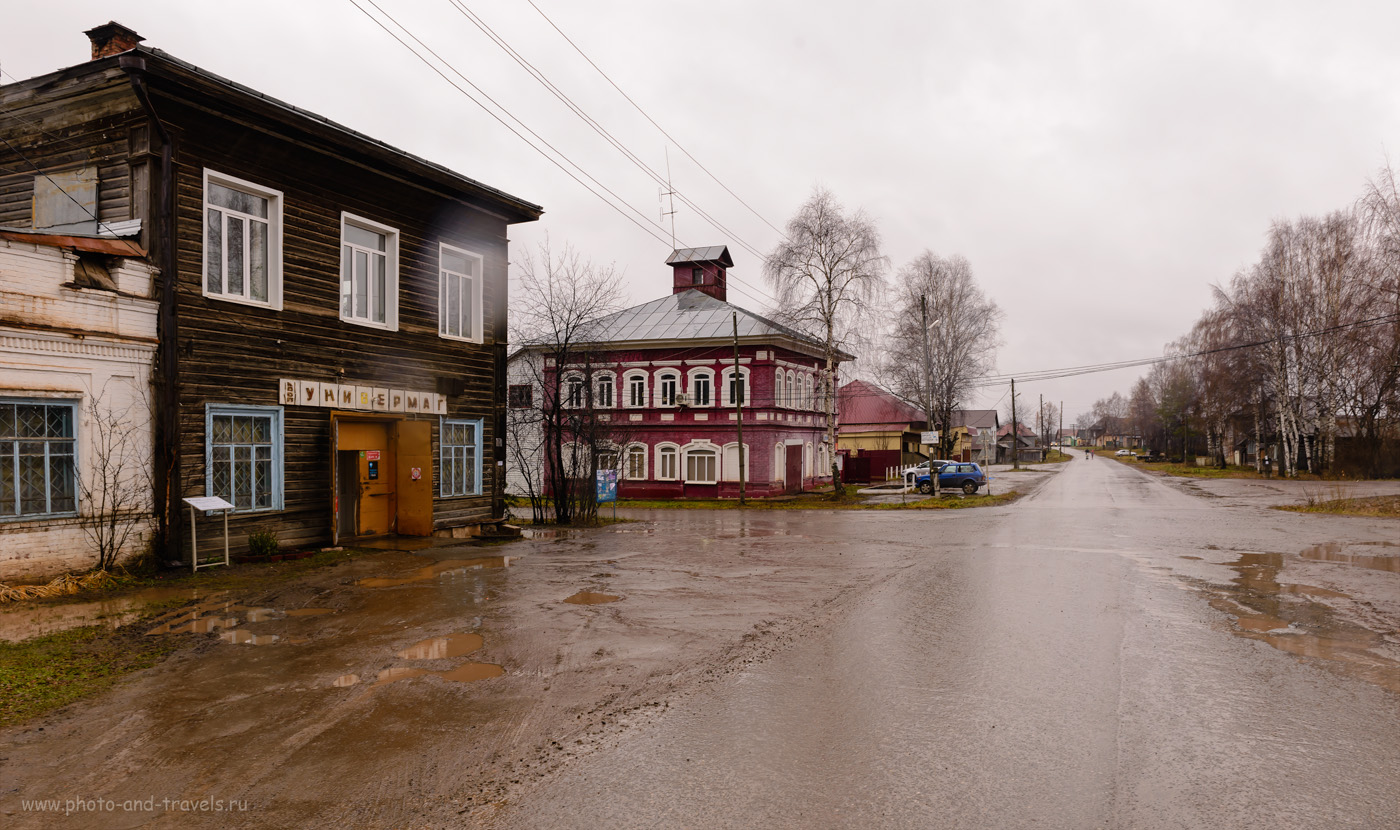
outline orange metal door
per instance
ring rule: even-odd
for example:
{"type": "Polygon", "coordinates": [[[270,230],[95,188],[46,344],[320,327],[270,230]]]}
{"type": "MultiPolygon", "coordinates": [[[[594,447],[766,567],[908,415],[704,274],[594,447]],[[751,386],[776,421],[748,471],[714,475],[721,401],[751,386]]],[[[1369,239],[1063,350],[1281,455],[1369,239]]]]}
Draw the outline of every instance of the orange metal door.
{"type": "Polygon", "coordinates": [[[338,450],[356,450],[358,493],[358,513],[355,524],[357,536],[377,536],[394,532],[393,522],[396,512],[395,498],[396,493],[395,463],[388,423],[340,421],[338,425],[338,450]]]}
{"type": "Polygon", "coordinates": [[[404,420],[393,422],[393,440],[397,462],[395,483],[397,494],[397,532],[402,535],[429,536],[433,529],[432,455],[431,446],[431,421],[404,420]]]}

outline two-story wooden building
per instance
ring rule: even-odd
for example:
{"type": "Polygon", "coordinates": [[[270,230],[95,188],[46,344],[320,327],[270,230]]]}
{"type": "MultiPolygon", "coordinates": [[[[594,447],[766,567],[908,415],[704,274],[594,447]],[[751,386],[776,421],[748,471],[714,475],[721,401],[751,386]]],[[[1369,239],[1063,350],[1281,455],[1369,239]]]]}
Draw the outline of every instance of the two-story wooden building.
{"type": "MultiPolygon", "coordinates": [[[[767,496],[798,492],[830,483],[832,449],[826,444],[827,405],[823,391],[824,345],[815,339],[727,302],[727,270],[734,265],[726,246],[675,250],[666,261],[672,272],[672,294],[616,313],[589,326],[588,342],[579,344],[576,353],[587,356],[586,365],[555,366],[543,350],[526,347],[511,357],[516,368],[536,362],[535,373],[520,371],[511,406],[538,407],[548,404],[548,389],[558,389],[566,406],[592,408],[595,418],[612,425],[613,446],[605,454],[619,466],[619,495],[634,498],[694,498],[738,496],[740,478],[739,425],[742,417],[746,495],[767,496]]],[[[545,482],[538,458],[525,455],[510,462],[535,468],[515,471],[513,481],[545,482]]]]}
{"type": "Polygon", "coordinates": [[[232,522],[235,544],[254,530],[275,530],[283,544],[311,545],[389,534],[463,534],[502,515],[503,453],[497,440],[504,410],[508,225],[538,219],[542,208],[146,46],[131,29],[111,23],[90,30],[92,61],[0,88],[0,226],[35,228],[34,206],[54,197],[81,203],[93,232],[112,223],[140,223],[139,239],[158,271],[159,343],[155,369],[156,513],[165,551],[189,556],[181,498],[221,495],[237,507],[232,522]]]}

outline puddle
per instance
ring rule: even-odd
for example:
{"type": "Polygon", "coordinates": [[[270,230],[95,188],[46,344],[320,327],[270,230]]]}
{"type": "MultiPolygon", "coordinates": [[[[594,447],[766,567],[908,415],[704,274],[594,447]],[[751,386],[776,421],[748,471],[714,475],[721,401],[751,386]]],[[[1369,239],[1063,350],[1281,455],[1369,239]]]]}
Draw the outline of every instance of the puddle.
{"type": "Polygon", "coordinates": [[[427,660],[450,658],[463,656],[481,648],[484,642],[480,635],[472,633],[462,633],[426,639],[398,653],[402,659],[427,660]]]}
{"type": "Polygon", "coordinates": [[[528,540],[558,538],[564,534],[560,529],[554,528],[538,528],[527,526],[521,528],[522,537],[528,540]]]}
{"type": "Polygon", "coordinates": [[[620,597],[615,595],[586,591],[580,591],[565,599],[564,602],[572,604],[583,605],[592,605],[609,603],[619,601],[620,597]]]}
{"type": "Polygon", "coordinates": [[[300,608],[287,610],[283,613],[288,617],[298,617],[317,616],[336,613],[334,609],[326,608],[300,608]]]}
{"type": "Polygon", "coordinates": [[[467,559],[444,560],[417,570],[404,577],[373,577],[359,580],[356,584],[362,587],[379,588],[399,586],[416,582],[432,580],[446,573],[476,569],[509,567],[511,560],[518,557],[504,556],[467,559]]]}
{"type": "Polygon", "coordinates": [[[83,626],[98,625],[117,627],[136,621],[148,604],[175,599],[197,600],[201,596],[197,590],[186,588],[150,588],[128,595],[90,602],[54,604],[17,604],[0,613],[0,640],[16,642],[30,638],[83,626]]]}
{"type": "Polygon", "coordinates": [[[451,682],[470,682],[502,676],[504,672],[503,667],[496,664],[482,663],[467,663],[454,669],[443,671],[434,671],[425,669],[402,667],[395,667],[380,671],[375,686],[383,685],[397,681],[429,675],[433,675],[451,682]]]}
{"type": "Polygon", "coordinates": [[[1400,661],[1384,655],[1381,650],[1392,645],[1381,634],[1340,618],[1330,606],[1318,602],[1315,598],[1348,598],[1346,594],[1326,588],[1279,581],[1279,575],[1285,568],[1283,555],[1276,553],[1244,553],[1230,566],[1238,574],[1227,587],[1190,579],[1186,581],[1207,593],[1210,606],[1233,617],[1232,632],[1239,636],[1264,642],[1272,647],[1297,656],[1321,660],[1329,668],[1400,693],[1400,661]]]}
{"type": "Polygon", "coordinates": [[[283,615],[277,609],[269,608],[248,608],[247,611],[247,622],[252,623],[265,621],[279,618],[283,615]]]}
{"type": "Polygon", "coordinates": [[[273,634],[253,634],[247,631],[239,630],[230,630],[220,633],[220,639],[226,642],[237,644],[267,645],[279,642],[280,636],[273,634]]]}
{"type": "Polygon", "coordinates": [[[1203,557],[1191,555],[1184,555],[1180,557],[1181,559],[1202,561],[1203,557]]]}
{"type": "Polygon", "coordinates": [[[1319,561],[1348,564],[1364,568],[1396,573],[1400,573],[1400,555],[1369,554],[1353,551],[1355,547],[1363,546],[1400,547],[1391,542],[1346,543],[1330,542],[1301,551],[1300,557],[1312,561],[1319,561]]]}
{"type": "Polygon", "coordinates": [[[354,674],[347,674],[339,677],[331,684],[336,687],[346,687],[354,685],[358,683],[360,679],[358,675],[354,674]]]}
{"type": "Polygon", "coordinates": [[[146,635],[197,633],[210,633],[221,628],[230,628],[238,625],[238,618],[209,617],[202,617],[186,621],[180,620],[160,625],[148,631],[146,635]]]}

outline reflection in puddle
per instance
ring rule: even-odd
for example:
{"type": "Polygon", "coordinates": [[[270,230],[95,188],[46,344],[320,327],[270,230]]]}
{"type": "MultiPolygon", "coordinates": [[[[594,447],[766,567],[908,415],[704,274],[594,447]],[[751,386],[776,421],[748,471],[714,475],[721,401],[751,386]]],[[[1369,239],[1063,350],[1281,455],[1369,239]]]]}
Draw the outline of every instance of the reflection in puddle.
{"type": "Polygon", "coordinates": [[[504,668],[496,664],[480,663],[467,663],[454,669],[443,671],[433,671],[425,669],[402,667],[396,667],[383,670],[379,673],[375,687],[401,680],[430,675],[452,682],[469,682],[503,676],[504,668]]]}
{"type": "Polygon", "coordinates": [[[411,583],[430,580],[447,573],[472,569],[508,567],[513,557],[505,556],[457,560],[444,560],[420,569],[405,577],[373,577],[359,580],[356,585],[373,588],[394,587],[411,583]]]}
{"type": "Polygon", "coordinates": [[[82,626],[99,625],[118,627],[136,621],[148,604],[175,599],[197,600],[201,595],[197,589],[157,587],[145,589],[128,595],[91,602],[51,604],[21,604],[0,614],[0,640],[17,641],[82,626]]]}
{"type": "Polygon", "coordinates": [[[1203,560],[1203,557],[1191,555],[1184,555],[1179,558],[1187,560],[1199,560],[1197,561],[1203,560]]]}
{"type": "Polygon", "coordinates": [[[198,633],[209,633],[221,628],[230,628],[236,626],[239,622],[237,618],[210,617],[204,617],[189,619],[185,617],[180,617],[175,620],[158,626],[148,631],[146,635],[198,633]]]}
{"type": "Polygon", "coordinates": [[[1299,656],[1324,660],[1329,667],[1400,693],[1400,662],[1381,653],[1387,642],[1381,634],[1337,617],[1332,608],[1312,599],[1316,597],[1346,598],[1345,594],[1320,587],[1280,582],[1278,576],[1284,568],[1283,555],[1275,553],[1244,553],[1231,567],[1239,574],[1227,588],[1191,581],[1209,594],[1209,603],[1215,608],[1234,617],[1233,632],[1239,636],[1264,642],[1277,649],[1299,656]]]}
{"type": "Polygon", "coordinates": [[[336,687],[345,687],[354,685],[358,683],[360,678],[355,674],[347,674],[339,677],[331,684],[336,687]]]}
{"type": "Polygon", "coordinates": [[[298,609],[291,609],[284,612],[287,617],[316,616],[335,613],[334,609],[326,608],[300,608],[298,609]]]}
{"type": "Polygon", "coordinates": [[[591,605],[609,603],[618,601],[620,597],[615,595],[586,591],[580,591],[565,599],[564,602],[573,604],[584,605],[591,605]]]}
{"type": "Polygon", "coordinates": [[[1380,542],[1343,544],[1335,542],[1328,542],[1303,551],[1299,554],[1303,559],[1347,564],[1375,570],[1400,573],[1400,555],[1367,554],[1355,552],[1352,548],[1362,545],[1372,546],[1397,547],[1394,543],[1380,542]]]}
{"type": "Polygon", "coordinates": [[[230,630],[221,633],[219,636],[222,641],[238,644],[266,645],[278,642],[280,637],[274,634],[253,634],[247,631],[239,630],[230,630]]]}
{"type": "Polygon", "coordinates": [[[398,653],[402,659],[428,660],[450,658],[463,656],[481,648],[484,642],[480,635],[472,633],[464,633],[426,639],[398,653]]]}

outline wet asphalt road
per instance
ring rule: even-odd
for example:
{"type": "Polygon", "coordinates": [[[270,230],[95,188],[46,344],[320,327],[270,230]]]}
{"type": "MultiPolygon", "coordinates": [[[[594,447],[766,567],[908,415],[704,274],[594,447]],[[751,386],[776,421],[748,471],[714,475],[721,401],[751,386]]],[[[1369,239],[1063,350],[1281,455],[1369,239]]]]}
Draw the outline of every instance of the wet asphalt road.
{"type": "MultiPolygon", "coordinates": [[[[791,644],[675,702],[664,712],[518,795],[494,824],[501,827],[1337,828],[1400,828],[1400,665],[1395,662],[1397,631],[1368,632],[1309,599],[1328,589],[1291,583],[1271,566],[1271,552],[1330,542],[1342,525],[1304,522],[1294,515],[1222,505],[1104,459],[1080,459],[1012,509],[893,516],[876,532],[869,512],[849,522],[887,539],[867,543],[914,548],[906,565],[887,578],[849,591],[791,644]],[[1241,552],[1233,570],[1208,560],[1219,550],[1241,552]]],[[[1372,597],[1396,598],[1400,575],[1363,574],[1372,597]]]]}

